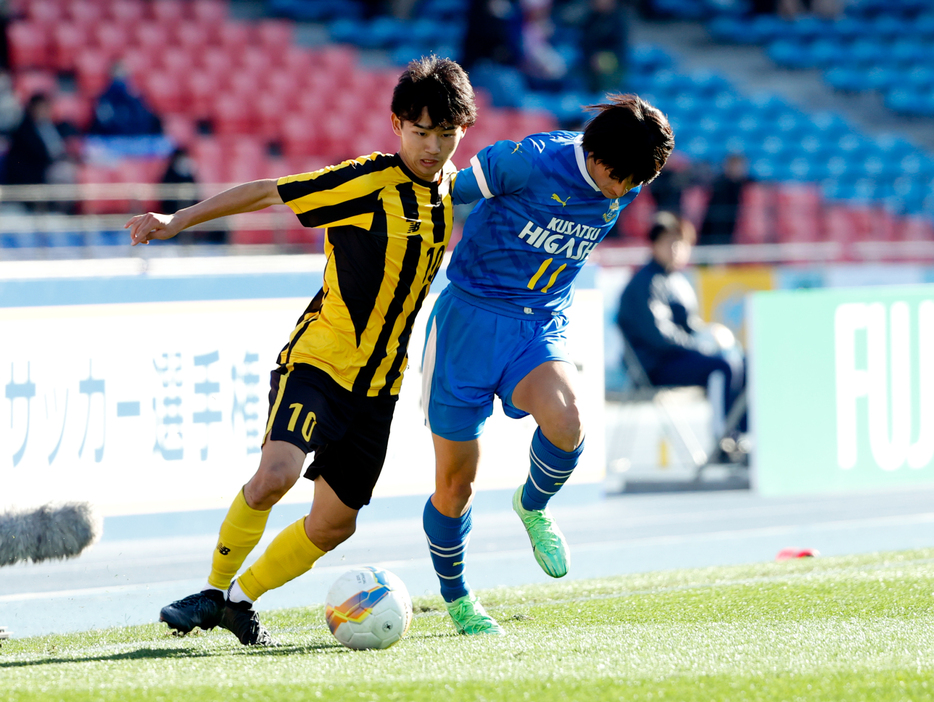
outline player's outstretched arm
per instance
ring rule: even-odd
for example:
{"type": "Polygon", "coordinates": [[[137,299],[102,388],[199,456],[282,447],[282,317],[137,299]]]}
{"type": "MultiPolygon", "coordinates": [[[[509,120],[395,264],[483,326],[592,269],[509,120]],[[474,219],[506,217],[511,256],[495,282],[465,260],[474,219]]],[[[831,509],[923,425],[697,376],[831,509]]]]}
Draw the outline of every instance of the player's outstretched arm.
{"type": "Polygon", "coordinates": [[[173,215],[150,213],[133,216],[124,227],[130,230],[132,246],[155,239],[166,240],[175,236],[184,229],[198,224],[229,215],[259,210],[275,204],[284,204],[277,189],[277,181],[273,179],[265,179],[250,182],[233,187],[194,205],[180,210],[173,215]]]}

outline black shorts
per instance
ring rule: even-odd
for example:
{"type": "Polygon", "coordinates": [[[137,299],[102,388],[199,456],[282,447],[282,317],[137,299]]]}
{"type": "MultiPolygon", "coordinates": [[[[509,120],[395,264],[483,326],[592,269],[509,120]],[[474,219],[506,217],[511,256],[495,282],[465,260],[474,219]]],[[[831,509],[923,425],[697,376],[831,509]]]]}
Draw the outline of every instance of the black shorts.
{"type": "Polygon", "coordinates": [[[372,397],[355,394],[337,384],[326,372],[306,364],[296,364],[290,369],[282,365],[271,373],[270,408],[264,440],[285,441],[298,447],[306,453],[314,452],[314,459],[304,474],[310,481],[322,476],[343,503],[354,510],[368,504],[385,460],[396,396],[372,397]]]}

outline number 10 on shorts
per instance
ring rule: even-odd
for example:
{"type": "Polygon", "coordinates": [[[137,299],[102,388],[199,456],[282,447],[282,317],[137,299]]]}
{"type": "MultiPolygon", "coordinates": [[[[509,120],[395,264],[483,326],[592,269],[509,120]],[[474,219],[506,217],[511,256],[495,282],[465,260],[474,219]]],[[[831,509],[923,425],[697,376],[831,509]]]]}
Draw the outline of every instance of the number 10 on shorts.
{"type": "MultiPolygon", "coordinates": [[[[305,415],[301,431],[302,436],[306,442],[310,442],[313,430],[317,422],[316,416],[314,412],[309,410],[305,415]]],[[[293,403],[288,407],[292,412],[288,425],[288,431],[294,432],[304,406],[300,403],[293,403]]]]}

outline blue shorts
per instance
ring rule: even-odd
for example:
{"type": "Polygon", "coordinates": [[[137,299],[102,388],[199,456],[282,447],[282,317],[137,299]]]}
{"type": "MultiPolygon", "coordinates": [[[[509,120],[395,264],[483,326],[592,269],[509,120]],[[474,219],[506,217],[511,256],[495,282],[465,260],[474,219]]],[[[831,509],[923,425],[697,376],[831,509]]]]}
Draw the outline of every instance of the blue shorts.
{"type": "Polygon", "coordinates": [[[481,435],[486,419],[492,414],[494,395],[500,396],[506,416],[520,418],[529,414],[512,405],[512,394],[517,384],[539,365],[551,361],[571,362],[564,337],[567,320],[563,314],[531,317],[504,314],[474,303],[465,292],[455,292],[450,285],[440,294],[428,321],[428,331],[423,354],[422,405],[426,415],[426,423],[434,434],[453,441],[470,441],[481,435]]]}

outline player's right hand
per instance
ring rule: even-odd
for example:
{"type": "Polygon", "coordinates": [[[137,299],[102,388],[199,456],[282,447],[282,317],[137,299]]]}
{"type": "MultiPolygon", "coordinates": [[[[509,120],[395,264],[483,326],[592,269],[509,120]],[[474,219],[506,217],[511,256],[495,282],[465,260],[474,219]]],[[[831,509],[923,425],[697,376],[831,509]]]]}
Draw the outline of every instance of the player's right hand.
{"type": "Polygon", "coordinates": [[[178,231],[174,225],[174,216],[149,212],[145,214],[137,215],[130,219],[125,225],[125,229],[130,229],[131,243],[134,246],[141,243],[148,244],[150,240],[156,239],[165,240],[177,235],[178,231]]]}

